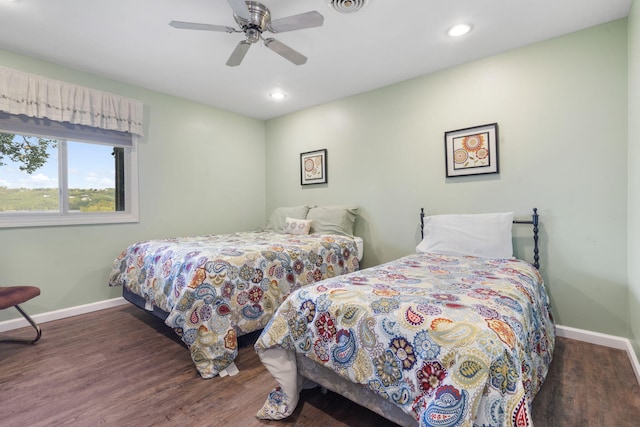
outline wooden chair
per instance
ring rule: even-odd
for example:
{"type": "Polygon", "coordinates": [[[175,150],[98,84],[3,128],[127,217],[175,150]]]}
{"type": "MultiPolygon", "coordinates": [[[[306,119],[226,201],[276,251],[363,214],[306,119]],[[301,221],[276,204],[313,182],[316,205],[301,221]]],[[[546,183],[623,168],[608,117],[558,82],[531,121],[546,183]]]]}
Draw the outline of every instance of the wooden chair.
{"type": "Polygon", "coordinates": [[[36,335],[35,339],[30,339],[6,337],[0,340],[0,342],[27,342],[32,344],[36,342],[40,339],[42,333],[40,327],[34,322],[32,318],[25,313],[19,306],[19,304],[23,303],[39,295],[40,295],[40,288],[33,286],[0,286],[0,309],[15,307],[29,323],[33,326],[36,331],[36,335]]]}

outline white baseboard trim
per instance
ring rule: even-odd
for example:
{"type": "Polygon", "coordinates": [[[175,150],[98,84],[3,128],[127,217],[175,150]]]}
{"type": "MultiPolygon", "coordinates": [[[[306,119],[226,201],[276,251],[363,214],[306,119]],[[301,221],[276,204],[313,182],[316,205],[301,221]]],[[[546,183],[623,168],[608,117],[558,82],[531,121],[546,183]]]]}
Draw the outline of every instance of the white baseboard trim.
{"type": "Polygon", "coordinates": [[[638,382],[640,385],[640,363],[632,345],[630,340],[626,338],[589,331],[574,328],[566,326],[556,325],[556,334],[557,336],[581,341],[626,351],[638,382]]]}
{"type": "MultiPolygon", "coordinates": [[[[97,302],[68,308],[45,313],[38,314],[30,316],[35,322],[39,324],[70,317],[114,307],[129,303],[122,297],[119,297],[111,299],[97,302]]],[[[0,332],[3,332],[28,326],[30,325],[25,318],[21,317],[16,319],[0,322],[0,332]]]]}
{"type": "MultiPolygon", "coordinates": [[[[640,363],[631,343],[629,339],[560,325],[556,325],[556,336],[572,339],[622,350],[626,351],[639,384],[640,384],[640,363]]],[[[119,297],[111,299],[97,302],[30,316],[39,324],[92,312],[123,305],[129,303],[122,297],[119,297]]],[[[16,319],[0,322],[0,332],[5,332],[11,330],[29,326],[29,323],[23,317],[16,319]]]]}

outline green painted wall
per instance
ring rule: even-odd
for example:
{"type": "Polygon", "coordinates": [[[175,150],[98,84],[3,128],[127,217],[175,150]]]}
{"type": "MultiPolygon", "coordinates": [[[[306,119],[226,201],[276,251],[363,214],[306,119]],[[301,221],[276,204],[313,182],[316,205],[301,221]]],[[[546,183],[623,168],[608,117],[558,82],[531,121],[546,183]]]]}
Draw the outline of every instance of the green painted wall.
{"type": "Polygon", "coordinates": [[[418,210],[423,206],[429,213],[513,211],[526,216],[535,205],[541,213],[541,271],[547,282],[558,324],[622,336],[630,336],[627,273],[627,20],[620,20],[575,33],[271,120],[267,122],[267,213],[276,207],[306,203],[355,203],[362,209],[356,230],[366,240],[364,266],[369,266],[413,252],[418,240],[418,210]],[[500,136],[500,175],[445,179],[443,132],[498,121],[500,136]],[[299,183],[299,153],[320,148],[328,148],[328,184],[303,189],[299,183]]]}
{"type": "MultiPolygon", "coordinates": [[[[638,4],[628,19],[629,43],[627,51],[627,19],[614,22],[264,122],[6,52],[0,51],[2,65],[136,98],[145,102],[146,136],[140,143],[140,224],[0,229],[0,283],[39,284],[44,295],[24,306],[33,314],[119,297],[120,289],[107,288],[106,281],[112,259],[132,241],[178,235],[227,232],[258,227],[275,207],[305,203],[355,203],[362,209],[355,231],[366,240],[364,266],[371,266],[412,252],[419,240],[418,209],[423,206],[429,213],[514,211],[525,217],[535,205],[541,212],[541,270],[549,288],[558,324],[633,338],[637,349],[640,335],[640,266],[638,262],[640,229],[631,219],[638,217],[640,174],[633,169],[633,159],[638,159],[640,127],[637,117],[640,106],[638,4]],[[500,134],[500,175],[445,179],[443,137],[445,131],[498,121],[500,134]],[[320,148],[328,148],[329,184],[302,188],[299,183],[299,153],[320,148]]],[[[526,256],[528,230],[516,229],[517,255],[526,256]]],[[[0,313],[0,321],[16,317],[7,311],[0,313]]]]}
{"type": "Polygon", "coordinates": [[[629,107],[628,116],[629,141],[628,146],[628,181],[629,185],[628,234],[629,250],[628,254],[629,276],[629,302],[630,322],[632,334],[632,340],[636,354],[640,356],[640,225],[639,221],[640,217],[640,171],[638,167],[640,160],[640,2],[636,0],[633,4],[628,20],[628,103],[629,107]]]}
{"type": "MultiPolygon", "coordinates": [[[[158,93],[108,80],[0,50],[0,65],[138,99],[144,102],[146,127],[145,134],[139,145],[139,188],[140,222],[135,224],[0,229],[0,284],[32,284],[41,287],[42,295],[23,306],[32,315],[113,298],[121,295],[121,288],[109,288],[107,282],[110,266],[116,256],[132,242],[160,237],[227,232],[257,228],[264,224],[265,207],[265,122],[238,115],[158,93]]],[[[0,314],[0,321],[20,317],[16,310],[3,310],[0,314]]]]}

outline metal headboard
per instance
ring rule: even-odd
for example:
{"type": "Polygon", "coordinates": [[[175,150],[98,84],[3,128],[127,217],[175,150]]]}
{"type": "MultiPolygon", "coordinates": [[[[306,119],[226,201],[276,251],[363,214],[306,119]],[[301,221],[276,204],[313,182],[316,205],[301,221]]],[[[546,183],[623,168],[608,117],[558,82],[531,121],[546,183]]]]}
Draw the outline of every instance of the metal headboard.
{"type": "MultiPolygon", "coordinates": [[[[533,208],[532,220],[520,220],[514,219],[513,222],[515,224],[528,224],[533,225],[534,255],[534,261],[533,266],[539,269],[539,248],[538,243],[539,231],[538,227],[539,221],[539,216],[537,212],[537,208],[533,208]]],[[[425,218],[424,208],[421,208],[420,213],[421,237],[424,238],[424,216],[425,218]]]]}

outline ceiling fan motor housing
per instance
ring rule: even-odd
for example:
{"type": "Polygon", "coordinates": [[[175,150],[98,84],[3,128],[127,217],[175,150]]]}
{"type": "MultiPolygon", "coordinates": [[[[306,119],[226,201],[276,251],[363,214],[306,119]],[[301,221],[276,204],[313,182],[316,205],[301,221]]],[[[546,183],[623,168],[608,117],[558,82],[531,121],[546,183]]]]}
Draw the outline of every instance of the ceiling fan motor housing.
{"type": "Polygon", "coordinates": [[[271,22],[271,18],[269,9],[261,3],[254,1],[247,1],[246,3],[250,13],[250,19],[244,19],[236,14],[234,12],[234,18],[237,23],[245,33],[248,42],[254,43],[258,42],[263,31],[267,30],[267,25],[271,22]]]}

